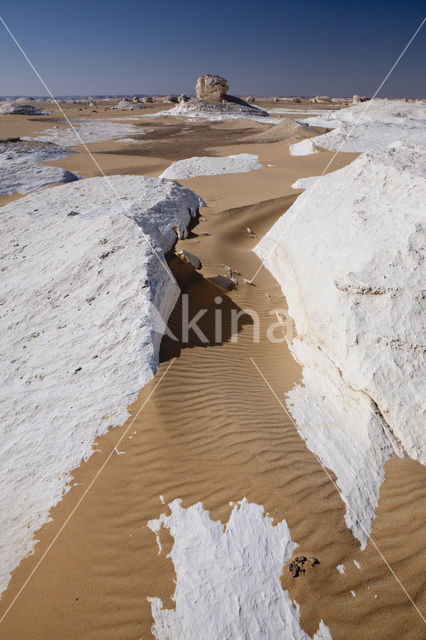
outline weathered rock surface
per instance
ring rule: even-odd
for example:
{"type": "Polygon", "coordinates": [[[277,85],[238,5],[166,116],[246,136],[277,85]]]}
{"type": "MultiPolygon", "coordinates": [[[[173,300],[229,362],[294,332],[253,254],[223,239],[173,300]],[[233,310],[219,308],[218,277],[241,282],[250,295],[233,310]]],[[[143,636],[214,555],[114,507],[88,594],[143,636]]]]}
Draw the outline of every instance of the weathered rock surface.
{"type": "Polygon", "coordinates": [[[2,350],[1,358],[2,381],[0,439],[0,504],[0,591],[6,588],[10,573],[35,546],[34,532],[48,520],[50,510],[62,497],[73,469],[93,452],[92,446],[96,436],[107,431],[109,425],[120,425],[128,418],[128,407],[157,369],[160,343],[167,319],[179,296],[179,288],[163,259],[176,241],[175,227],[182,234],[200,205],[200,199],[192,192],[175,183],[141,176],[109,176],[108,181],[101,177],[90,178],[33,194],[2,207],[2,233],[0,239],[3,272],[0,284],[2,350]]]}
{"type": "Polygon", "coordinates": [[[216,175],[232,173],[244,173],[256,170],[261,169],[262,165],[258,162],[258,156],[254,154],[238,154],[225,157],[194,157],[180,160],[173,163],[158,177],[173,179],[186,179],[198,176],[207,175],[216,175]]]}
{"type": "Polygon", "coordinates": [[[144,109],[143,105],[139,104],[136,104],[131,100],[127,98],[123,98],[114,108],[113,106],[113,110],[127,110],[144,109]]]}
{"type": "MultiPolygon", "coordinates": [[[[364,548],[374,519],[385,462],[392,454],[404,452],[415,460],[426,464],[424,385],[424,338],[420,319],[424,317],[425,247],[426,158],[424,150],[402,147],[365,153],[347,167],[322,177],[307,189],[261,241],[256,250],[281,284],[299,335],[289,345],[297,360],[303,364],[303,386],[298,385],[289,393],[289,406],[302,436],[324,465],[335,473],[342,498],[347,506],[345,521],[364,548]]],[[[399,124],[400,139],[404,139],[404,126],[399,124]]]]}
{"type": "Polygon", "coordinates": [[[192,98],[187,102],[181,102],[173,108],[166,112],[162,112],[156,115],[178,116],[199,117],[215,120],[242,118],[257,120],[272,124],[278,124],[281,119],[271,117],[268,112],[248,103],[241,99],[228,96],[225,102],[213,102],[205,100],[200,100],[192,98]]]}
{"type": "Polygon", "coordinates": [[[344,109],[323,111],[322,115],[298,119],[299,122],[313,126],[328,128],[332,130],[325,134],[307,139],[291,146],[290,151],[292,155],[304,155],[315,152],[319,149],[325,149],[349,152],[359,152],[405,146],[419,146],[426,147],[426,107],[424,103],[418,102],[413,104],[400,100],[375,99],[370,101],[365,105],[360,103],[352,105],[344,109]]]}
{"type": "Polygon", "coordinates": [[[165,551],[160,545],[161,529],[167,530],[174,542],[169,555],[176,573],[174,594],[170,594],[173,605],[171,609],[158,597],[149,597],[154,624],[152,630],[156,640],[312,640],[331,640],[331,632],[321,619],[317,633],[311,637],[301,627],[299,605],[290,599],[288,591],[283,589],[280,580],[283,570],[297,546],[291,539],[286,521],[274,522],[270,515],[265,515],[263,507],[245,499],[234,506],[227,523],[213,520],[200,502],[184,509],[181,499],[169,504],[170,515],[164,513],[157,519],[148,521],[148,526],[156,535],[160,553],[165,551]]]}
{"type": "Polygon", "coordinates": [[[220,76],[212,74],[203,74],[197,79],[196,86],[196,95],[198,99],[211,101],[214,102],[221,102],[225,97],[229,88],[226,80],[220,76]]]}
{"type": "Polygon", "coordinates": [[[310,102],[319,103],[326,103],[331,101],[331,98],[328,96],[316,96],[310,100],[312,101],[310,102]]]}
{"type": "Polygon", "coordinates": [[[48,115],[48,112],[44,111],[33,106],[28,104],[22,104],[22,102],[14,101],[6,101],[0,103],[0,115],[12,114],[25,115],[48,115]]]}
{"type": "Polygon", "coordinates": [[[229,290],[230,290],[234,289],[237,283],[235,279],[224,275],[219,274],[213,277],[212,276],[212,281],[217,285],[224,289],[229,290]]]}
{"type": "Polygon", "coordinates": [[[51,184],[74,181],[79,178],[70,172],[59,167],[54,167],[43,164],[39,162],[58,160],[73,152],[65,147],[45,142],[18,140],[10,140],[0,141],[0,195],[16,193],[25,194],[36,191],[51,184]]]}
{"type": "Polygon", "coordinates": [[[186,250],[181,250],[178,254],[182,260],[196,269],[199,270],[202,268],[202,264],[199,258],[194,254],[186,250]]]}
{"type": "Polygon", "coordinates": [[[364,96],[360,96],[356,94],[354,94],[353,97],[352,102],[355,104],[367,101],[368,99],[368,98],[364,96]]]}

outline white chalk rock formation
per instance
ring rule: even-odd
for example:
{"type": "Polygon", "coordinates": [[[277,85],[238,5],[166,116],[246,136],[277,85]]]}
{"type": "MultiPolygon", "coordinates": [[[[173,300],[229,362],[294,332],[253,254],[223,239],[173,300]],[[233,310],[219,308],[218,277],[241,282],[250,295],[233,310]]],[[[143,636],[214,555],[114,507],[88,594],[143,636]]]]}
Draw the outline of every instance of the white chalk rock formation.
{"type": "Polygon", "coordinates": [[[27,194],[53,184],[76,181],[79,177],[74,174],[59,167],[53,167],[42,164],[39,162],[63,158],[72,153],[69,149],[48,143],[34,143],[20,141],[16,142],[0,142],[0,195],[17,193],[22,194],[27,194]]]}
{"type": "Polygon", "coordinates": [[[423,285],[426,279],[424,253],[426,205],[426,150],[401,148],[365,154],[343,169],[322,177],[311,185],[259,243],[256,251],[280,283],[288,301],[290,314],[295,321],[298,337],[290,347],[304,367],[304,387],[298,387],[288,395],[292,412],[308,445],[337,476],[337,483],[347,507],[346,521],[364,547],[367,541],[383,475],[382,465],[392,452],[402,450],[413,459],[426,464],[425,432],[424,365],[425,348],[421,320],[424,309],[423,285]]]}
{"type": "MultiPolygon", "coordinates": [[[[121,118],[116,117],[111,119],[91,118],[71,119],[72,128],[67,124],[63,127],[56,126],[49,129],[44,130],[37,135],[32,137],[22,138],[25,140],[34,140],[42,142],[51,142],[58,145],[69,146],[77,146],[83,143],[87,144],[123,138],[128,135],[135,134],[141,135],[145,131],[140,127],[138,127],[133,124],[120,122],[121,118]]],[[[133,119],[130,115],[128,119],[133,119]]],[[[133,118],[138,119],[135,115],[133,118]]]]}
{"type": "Polygon", "coordinates": [[[327,103],[331,102],[331,98],[328,96],[320,96],[318,95],[313,98],[310,101],[314,103],[327,103]]]}
{"type": "Polygon", "coordinates": [[[366,102],[368,99],[367,97],[363,96],[359,96],[358,94],[354,94],[352,100],[353,104],[358,104],[362,102],[366,102]]]}
{"type": "Polygon", "coordinates": [[[254,154],[238,154],[225,157],[194,157],[177,161],[173,163],[160,175],[160,178],[179,179],[186,179],[199,176],[238,173],[244,173],[256,170],[261,169],[262,165],[258,162],[258,156],[254,154]]]}
{"type": "Polygon", "coordinates": [[[321,176],[309,176],[311,177],[301,178],[298,179],[291,185],[293,189],[300,189],[304,190],[313,184],[316,180],[320,179],[321,176]]]}
{"type": "MultiPolygon", "coordinates": [[[[272,518],[264,514],[263,506],[247,502],[245,499],[234,506],[228,522],[212,521],[208,512],[198,503],[184,509],[179,499],[169,504],[171,515],[162,514],[159,519],[150,521],[148,525],[156,535],[161,553],[160,532],[162,527],[168,529],[174,541],[170,554],[176,573],[176,588],[173,596],[176,606],[172,609],[164,609],[160,598],[149,598],[154,619],[153,634],[159,640],[201,639],[206,640],[237,640],[260,638],[267,640],[310,640],[300,625],[299,605],[291,600],[287,591],[282,590],[280,579],[283,569],[297,545],[292,540],[285,520],[274,525],[272,518]]],[[[330,631],[322,621],[313,640],[331,640],[330,631]]]]}
{"type": "Polygon", "coordinates": [[[0,286],[2,351],[1,361],[2,381],[0,436],[0,592],[6,588],[10,573],[34,546],[33,533],[47,521],[50,509],[59,501],[66,490],[70,471],[91,454],[94,439],[107,431],[108,425],[120,425],[128,418],[128,407],[157,370],[159,347],[165,324],[179,294],[179,289],[164,260],[164,253],[173,248],[177,232],[182,236],[201,202],[197,195],[176,183],[140,176],[109,176],[82,180],[34,194],[2,207],[2,232],[0,240],[2,275],[0,286]]]}
{"type": "Polygon", "coordinates": [[[124,111],[129,110],[140,110],[144,108],[142,104],[140,104],[139,97],[136,101],[134,98],[131,100],[127,98],[123,98],[117,105],[112,108],[112,110],[124,111]]]}
{"type": "Polygon", "coordinates": [[[317,138],[307,138],[303,140],[290,146],[290,154],[296,156],[304,155],[308,155],[319,152],[318,147],[312,142],[317,138]]]}
{"type": "Polygon", "coordinates": [[[24,104],[18,99],[17,101],[10,101],[0,102],[0,115],[12,114],[19,115],[49,115],[49,113],[33,106],[34,105],[24,104]]]}
{"type": "Polygon", "coordinates": [[[179,251],[178,255],[180,256],[183,261],[190,265],[197,270],[201,270],[202,266],[200,259],[194,254],[184,249],[184,250],[179,251]]]}
{"type": "Polygon", "coordinates": [[[293,155],[304,155],[315,152],[319,149],[338,150],[349,152],[360,152],[404,145],[411,145],[426,146],[426,104],[421,102],[415,103],[408,103],[402,100],[390,100],[378,99],[353,105],[343,109],[333,111],[329,110],[320,115],[302,119],[298,119],[299,122],[313,126],[327,127],[333,130],[326,134],[308,139],[310,144],[305,140],[292,146],[290,150],[293,155]]]}
{"type": "Polygon", "coordinates": [[[237,102],[221,102],[221,103],[195,99],[191,99],[187,102],[181,102],[170,110],[162,112],[156,114],[156,116],[178,116],[194,118],[204,118],[213,121],[219,121],[229,119],[237,119],[241,118],[265,123],[276,124],[280,123],[281,119],[268,116],[268,112],[243,101],[237,102]]]}
{"type": "Polygon", "coordinates": [[[197,98],[201,100],[205,100],[215,102],[221,102],[225,97],[229,88],[226,80],[220,76],[212,74],[202,74],[197,80],[195,89],[197,98]]]}
{"type": "Polygon", "coordinates": [[[52,167],[43,165],[33,162],[29,162],[23,157],[3,163],[2,158],[0,153],[0,195],[17,193],[22,194],[26,194],[37,191],[51,185],[56,184],[72,182],[78,180],[78,176],[67,170],[57,167],[52,167]]]}

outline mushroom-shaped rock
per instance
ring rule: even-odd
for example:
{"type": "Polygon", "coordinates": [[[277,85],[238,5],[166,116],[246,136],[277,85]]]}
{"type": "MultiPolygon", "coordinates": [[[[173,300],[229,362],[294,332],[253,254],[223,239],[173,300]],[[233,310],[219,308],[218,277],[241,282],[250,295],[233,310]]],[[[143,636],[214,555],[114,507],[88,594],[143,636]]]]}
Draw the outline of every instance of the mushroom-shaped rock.
{"type": "Polygon", "coordinates": [[[218,75],[210,74],[203,74],[197,79],[196,86],[196,95],[198,99],[216,102],[220,102],[224,99],[229,88],[226,80],[218,75]]]}

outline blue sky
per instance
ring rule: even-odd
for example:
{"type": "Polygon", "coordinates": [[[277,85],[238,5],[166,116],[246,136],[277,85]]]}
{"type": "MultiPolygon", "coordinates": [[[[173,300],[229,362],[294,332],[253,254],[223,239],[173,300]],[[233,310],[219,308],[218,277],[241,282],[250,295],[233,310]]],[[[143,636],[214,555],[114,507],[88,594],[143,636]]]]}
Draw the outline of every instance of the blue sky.
{"type": "MultiPolygon", "coordinates": [[[[39,2],[22,0],[5,4],[1,14],[54,94],[144,94],[193,93],[196,77],[204,72],[217,73],[227,78],[233,94],[282,95],[345,95],[373,93],[425,15],[425,2],[362,1],[358,2],[309,1],[305,2],[263,2],[259,0],[172,1],[86,0],[43,0],[39,2]]],[[[46,92],[0,23],[0,95],[42,95],[46,92]]],[[[425,97],[426,24],[379,95],[390,97],[425,97]]]]}

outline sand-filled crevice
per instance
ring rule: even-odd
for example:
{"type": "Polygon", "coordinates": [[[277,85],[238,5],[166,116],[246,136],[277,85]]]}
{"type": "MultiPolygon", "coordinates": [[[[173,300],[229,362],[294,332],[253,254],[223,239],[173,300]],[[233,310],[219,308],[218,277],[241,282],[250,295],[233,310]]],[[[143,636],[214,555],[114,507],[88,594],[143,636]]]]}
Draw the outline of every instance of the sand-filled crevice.
{"type": "MultiPolygon", "coordinates": [[[[214,124],[178,122],[172,126],[158,118],[158,136],[124,147],[117,142],[98,144],[96,153],[107,173],[143,173],[148,170],[157,176],[178,157],[179,144],[189,144],[185,156],[255,152],[265,168],[250,174],[207,176],[186,180],[183,184],[201,195],[208,205],[186,239],[179,239],[174,251],[187,250],[199,257],[203,269],[194,272],[177,254],[168,257],[169,265],[182,291],[167,325],[179,339],[163,338],[157,375],[143,388],[130,408],[127,423],[95,439],[93,455],[73,471],[70,490],[49,514],[52,520],[37,531],[34,553],[23,560],[14,572],[0,603],[3,612],[7,608],[64,524],[68,522],[1,625],[0,632],[10,640],[124,640],[153,637],[152,626],[156,622],[148,598],[161,599],[162,609],[175,610],[173,598],[180,576],[167,554],[187,539],[185,527],[174,538],[164,526],[160,530],[161,555],[149,524],[172,514],[165,505],[179,503],[184,516],[197,510],[206,526],[201,537],[194,537],[211,558],[212,547],[204,545],[204,535],[219,528],[219,545],[228,539],[223,532],[237,503],[243,500],[263,514],[250,529],[272,542],[268,557],[275,564],[265,579],[280,599],[286,591],[295,611],[300,605],[300,627],[313,638],[323,620],[334,639],[366,640],[366,632],[379,630],[384,639],[400,640],[409,629],[415,639],[422,637],[423,625],[412,605],[370,542],[363,551],[344,519],[346,506],[326,473],[251,362],[252,357],[282,401],[300,385],[304,373],[284,341],[270,344],[265,331],[276,318],[275,310],[288,308],[279,283],[263,268],[252,286],[246,283],[261,265],[252,249],[297,198],[289,187],[300,175],[319,175],[332,154],[325,152],[301,159],[289,157],[287,124],[275,139],[271,126],[238,121],[214,124]],[[223,313],[252,309],[260,316],[260,342],[255,342],[253,318],[241,315],[235,341],[225,324],[220,341],[215,341],[215,311],[223,313]],[[199,324],[208,339],[207,345],[192,331],[188,342],[181,339],[183,294],[187,294],[190,314],[207,309],[199,324]],[[285,521],[291,540],[300,545],[288,556],[275,557],[277,526],[285,521]],[[315,557],[320,562],[295,579],[289,568],[298,556],[315,557]],[[237,274],[238,286],[226,292],[212,282],[217,274],[226,274],[228,266],[237,274]],[[71,519],[67,518],[112,451],[111,457],[71,519]],[[268,131],[271,143],[241,141],[244,132],[255,135],[268,131]],[[181,133],[168,149],[167,130],[174,128],[181,133]],[[205,125],[209,149],[200,153],[205,125]],[[148,141],[146,160],[141,149],[148,141]],[[345,565],[344,575],[335,567],[345,565]]],[[[421,552],[424,494],[421,464],[392,455],[384,464],[376,516],[372,524],[372,536],[419,607],[426,595],[419,560],[421,552]]],[[[81,150],[66,160],[68,169],[92,176],[95,170],[81,150]]],[[[358,427],[360,405],[348,405],[340,399],[358,427]]],[[[120,361],[120,373],[126,374],[131,353],[120,361]]],[[[255,568],[256,552],[245,560],[255,568]]],[[[328,412],[323,422],[335,431],[328,412]]],[[[240,526],[235,542],[245,542],[240,526]]],[[[352,159],[338,156],[338,167],[352,159]]],[[[206,590],[215,586],[206,573],[206,590]]],[[[328,470],[335,483],[338,474],[328,470]]]]}

